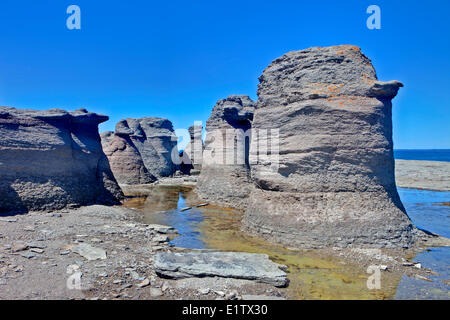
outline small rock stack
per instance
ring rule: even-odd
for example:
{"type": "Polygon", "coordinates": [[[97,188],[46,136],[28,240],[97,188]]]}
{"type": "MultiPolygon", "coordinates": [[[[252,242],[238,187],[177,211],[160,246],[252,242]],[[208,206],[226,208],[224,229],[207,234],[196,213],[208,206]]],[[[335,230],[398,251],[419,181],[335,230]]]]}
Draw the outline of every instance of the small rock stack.
{"type": "Polygon", "coordinates": [[[181,172],[187,174],[196,176],[200,174],[202,164],[203,150],[202,132],[203,128],[201,124],[199,125],[194,125],[188,128],[190,140],[186,147],[184,148],[182,157],[181,172]]]}
{"type": "Polygon", "coordinates": [[[202,165],[203,151],[204,146],[202,138],[202,132],[203,128],[202,125],[195,125],[188,128],[190,136],[190,142],[187,148],[186,147],[186,151],[190,156],[191,162],[194,170],[191,170],[191,174],[196,175],[200,173],[202,165]]]}
{"type": "Polygon", "coordinates": [[[197,192],[201,198],[208,200],[220,205],[241,208],[245,207],[250,189],[251,184],[248,157],[251,136],[249,136],[254,112],[255,104],[248,96],[238,95],[232,95],[225,99],[219,100],[214,107],[211,115],[206,124],[206,136],[203,157],[202,169],[196,187],[197,192]]]}
{"type": "Polygon", "coordinates": [[[154,182],[161,177],[171,176],[176,170],[176,166],[171,156],[178,157],[177,142],[172,123],[166,119],[151,117],[147,118],[133,119],[125,119],[120,121],[116,126],[115,132],[108,132],[102,133],[102,141],[103,149],[109,160],[112,171],[117,180],[121,184],[142,184],[154,182]]]}

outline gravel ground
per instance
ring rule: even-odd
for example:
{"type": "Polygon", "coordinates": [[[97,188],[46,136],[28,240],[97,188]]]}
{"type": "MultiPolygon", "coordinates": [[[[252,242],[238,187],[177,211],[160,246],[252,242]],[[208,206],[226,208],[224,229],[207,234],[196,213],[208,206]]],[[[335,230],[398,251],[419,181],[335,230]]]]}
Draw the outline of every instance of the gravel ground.
{"type": "MultiPolygon", "coordinates": [[[[25,215],[7,216],[0,216],[0,299],[193,299],[232,299],[259,298],[280,299],[289,297],[289,288],[279,288],[253,281],[221,278],[195,278],[174,280],[159,278],[153,270],[153,259],[156,252],[188,250],[173,247],[169,244],[166,235],[158,233],[150,226],[141,222],[141,217],[137,211],[120,206],[112,207],[95,205],[81,208],[51,212],[31,212],[25,215]]],[[[449,246],[449,239],[424,235],[424,241],[416,248],[408,250],[363,249],[349,248],[345,249],[335,248],[322,249],[315,251],[318,256],[342,259],[352,265],[366,268],[372,265],[382,266],[384,274],[393,279],[404,274],[425,281],[435,271],[420,267],[420,261],[414,261],[412,257],[427,247],[440,246],[449,246]]],[[[166,184],[186,184],[185,180],[166,180],[166,184]]],[[[141,186],[144,194],[148,186],[141,186]]]]}
{"type": "Polygon", "coordinates": [[[158,233],[139,221],[139,217],[135,211],[121,207],[95,206],[86,207],[49,213],[33,212],[23,215],[0,217],[0,299],[196,299],[235,299],[245,295],[286,296],[285,289],[281,289],[265,284],[233,279],[212,278],[171,280],[159,278],[153,270],[153,257],[157,252],[183,250],[172,247],[164,240],[165,236],[158,233]],[[80,244],[90,250],[81,251],[84,256],[74,252],[80,244]]]}

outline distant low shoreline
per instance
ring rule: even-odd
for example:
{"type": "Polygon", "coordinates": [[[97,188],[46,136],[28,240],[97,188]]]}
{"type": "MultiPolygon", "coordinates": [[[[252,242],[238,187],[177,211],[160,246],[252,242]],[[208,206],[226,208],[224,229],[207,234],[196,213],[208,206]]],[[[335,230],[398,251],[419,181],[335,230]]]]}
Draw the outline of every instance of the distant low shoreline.
{"type": "Polygon", "coordinates": [[[409,160],[395,159],[395,169],[396,183],[398,187],[407,188],[436,191],[450,191],[450,162],[442,161],[429,161],[409,160]]]}

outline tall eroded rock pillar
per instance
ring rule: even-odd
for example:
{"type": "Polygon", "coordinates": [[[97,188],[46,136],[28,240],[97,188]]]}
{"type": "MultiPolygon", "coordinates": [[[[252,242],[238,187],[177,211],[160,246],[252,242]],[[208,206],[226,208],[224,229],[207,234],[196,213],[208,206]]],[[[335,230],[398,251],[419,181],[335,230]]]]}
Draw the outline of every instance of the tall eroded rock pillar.
{"type": "Polygon", "coordinates": [[[248,155],[251,136],[250,136],[254,110],[254,103],[248,96],[240,95],[233,95],[217,102],[206,125],[206,134],[205,145],[203,153],[201,172],[197,183],[196,190],[200,197],[218,205],[227,206],[238,208],[245,208],[251,186],[248,155]]]}
{"type": "Polygon", "coordinates": [[[269,161],[258,161],[258,143],[252,143],[250,152],[251,174],[254,184],[243,222],[243,228],[268,238],[291,246],[309,248],[331,246],[403,247],[414,243],[414,230],[397,193],[394,174],[391,101],[403,85],[398,81],[379,82],[370,60],[356,46],[335,46],[324,48],[313,48],[288,53],[274,60],[263,72],[258,89],[258,100],[252,126],[254,130],[279,129],[279,163],[275,166],[269,161]]]}

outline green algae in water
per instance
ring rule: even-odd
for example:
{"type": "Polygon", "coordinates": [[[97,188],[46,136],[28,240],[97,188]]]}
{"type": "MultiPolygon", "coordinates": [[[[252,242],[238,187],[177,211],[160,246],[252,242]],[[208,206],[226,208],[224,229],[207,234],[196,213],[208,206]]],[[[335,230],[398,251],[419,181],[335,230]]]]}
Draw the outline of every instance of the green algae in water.
{"type": "Polygon", "coordinates": [[[201,249],[206,248],[231,251],[267,254],[273,261],[287,266],[290,283],[287,289],[291,299],[385,299],[394,297],[396,285],[400,280],[388,275],[382,274],[383,285],[381,290],[369,290],[366,284],[368,275],[362,267],[331,256],[325,256],[317,250],[310,250],[294,251],[250,235],[240,231],[242,212],[228,208],[223,208],[210,205],[181,212],[181,208],[201,203],[191,188],[172,186],[154,186],[142,197],[129,199],[123,205],[134,208],[143,213],[143,221],[149,224],[154,223],[171,225],[179,230],[180,235],[170,242],[180,247],[201,249]]]}
{"type": "Polygon", "coordinates": [[[200,225],[200,232],[203,241],[208,248],[219,249],[225,251],[234,251],[267,254],[274,262],[286,265],[288,269],[288,277],[290,281],[288,288],[290,298],[295,299],[385,299],[394,297],[396,284],[401,279],[385,279],[381,290],[368,290],[367,285],[368,275],[363,268],[329,256],[322,256],[315,250],[294,251],[252,236],[240,231],[242,214],[236,210],[210,206],[202,209],[204,214],[204,219],[200,225]]]}

